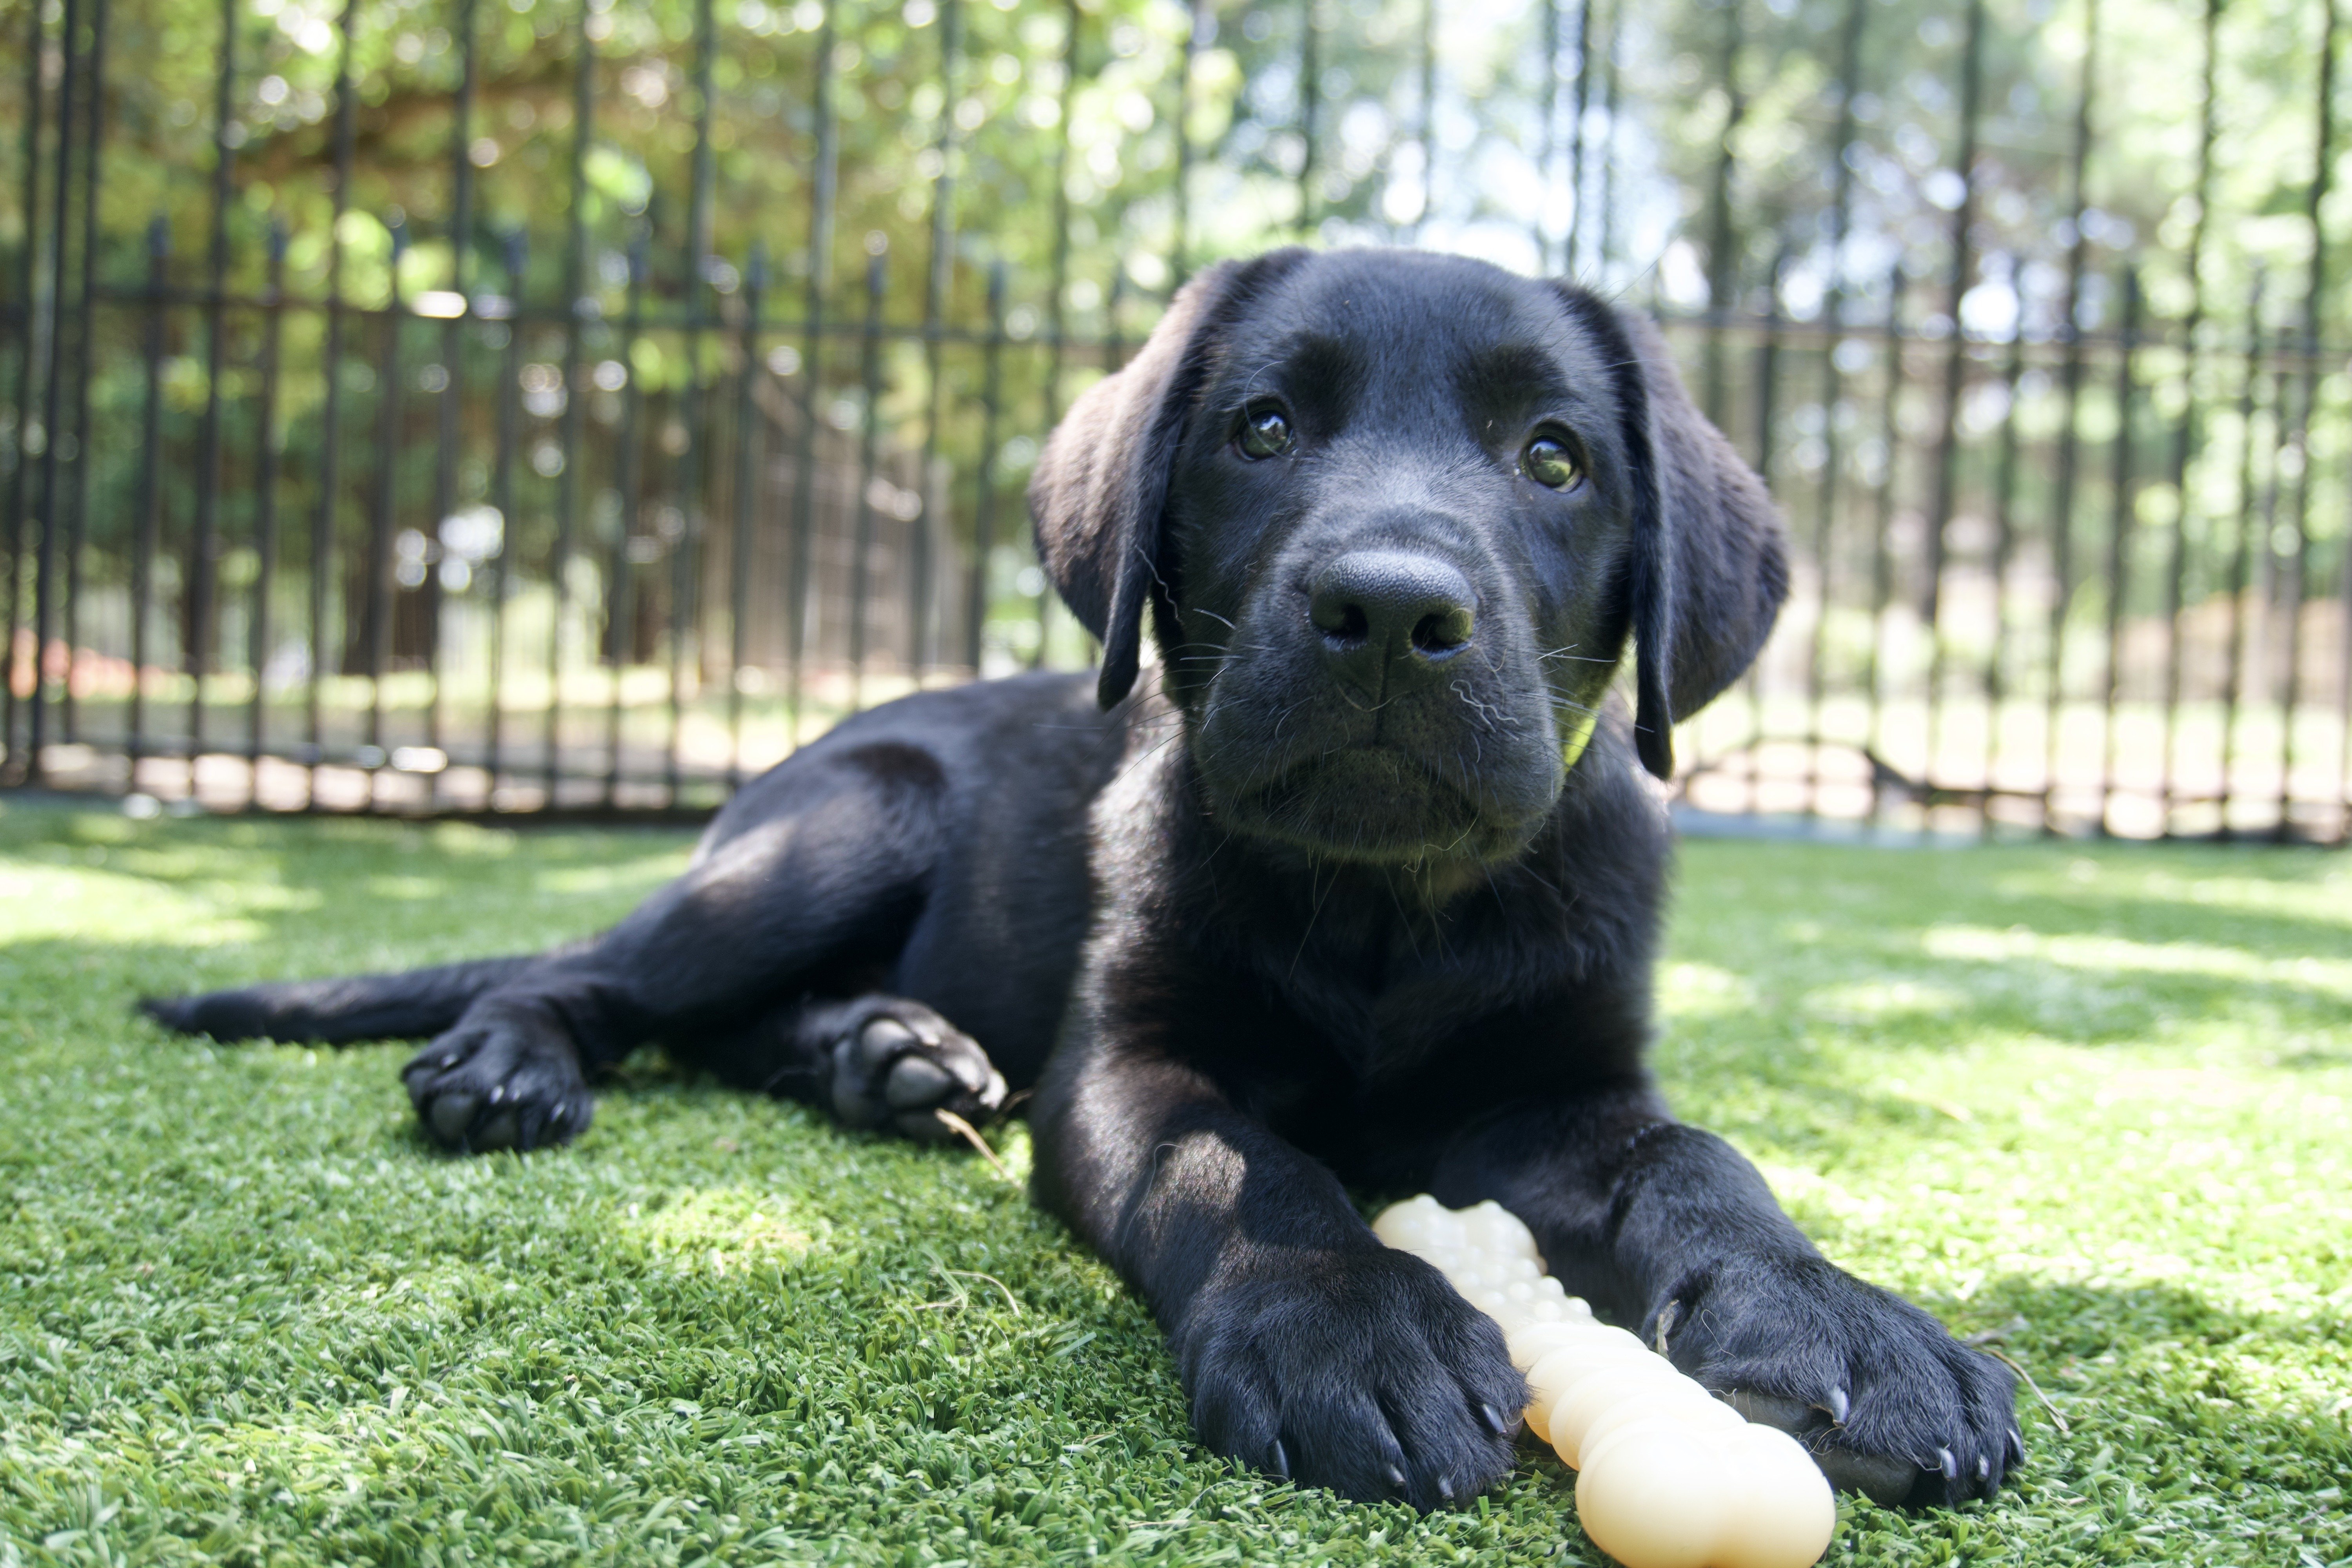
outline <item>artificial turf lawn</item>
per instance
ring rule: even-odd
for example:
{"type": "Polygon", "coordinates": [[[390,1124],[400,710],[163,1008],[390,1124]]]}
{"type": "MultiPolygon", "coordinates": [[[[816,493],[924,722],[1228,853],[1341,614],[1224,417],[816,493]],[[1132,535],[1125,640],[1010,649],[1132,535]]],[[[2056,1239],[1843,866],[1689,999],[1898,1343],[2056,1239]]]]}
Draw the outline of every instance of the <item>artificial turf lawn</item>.
{"type": "MultiPolygon", "coordinates": [[[[522,950],[595,928],[681,866],[686,836],[317,822],[157,822],[0,805],[0,1563],[167,1562],[1288,1562],[1601,1561],[1570,1522],[1570,1479],[1529,1444],[1508,1486],[1453,1514],[1352,1504],[1227,1468],[1192,1446],[1171,1368],[1142,1309],[979,1159],[837,1131],[802,1109],[724,1091],[641,1054],[572,1148],[522,1157],[446,1158],[420,1141],[394,1074],[407,1048],[224,1047],[167,1037],[129,1013],[134,994],[522,950]]],[[[2057,846],[1942,852],[1706,841],[1688,846],[1662,992],[1661,1068],[1682,1112],[1738,1142],[1833,1258],[1993,1342],[2032,1372],[2072,1430],[2024,1398],[2030,1464],[1992,1504],[1906,1517],[1845,1499],[1832,1562],[2350,1563],[2352,1232],[2345,1107],[2352,1090],[2352,862],[2312,852],[2057,846]]],[[[1028,1152],[1017,1126],[995,1134],[1015,1171],[1028,1152]]]]}

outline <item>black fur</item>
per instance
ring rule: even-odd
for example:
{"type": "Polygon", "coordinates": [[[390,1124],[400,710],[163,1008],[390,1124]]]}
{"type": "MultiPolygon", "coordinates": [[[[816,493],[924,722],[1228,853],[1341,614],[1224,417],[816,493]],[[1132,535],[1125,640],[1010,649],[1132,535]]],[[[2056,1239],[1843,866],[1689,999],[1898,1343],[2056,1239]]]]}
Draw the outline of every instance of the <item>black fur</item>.
{"type": "Polygon", "coordinates": [[[1344,1493],[1437,1505],[1485,1488],[1511,1464],[1507,1421],[1524,1392],[1493,1327],[1427,1267],[1372,1238],[1348,1192],[1499,1200],[1528,1219],[1560,1279],[1752,1414],[1803,1434],[1833,1478],[1890,1501],[1986,1496],[2021,1457],[2010,1374],[1910,1306],[1830,1266],[1727,1144],[1673,1121],[1643,1064],[1668,839],[1638,769],[1670,770],[1668,727],[1736,679],[1763,641],[1786,588],[1780,530],[1761,486],[1689,405],[1652,327],[1578,290],[1417,253],[1284,253],[1210,269],[1183,292],[1137,360],[1083,396],[1047,447],[1031,490],[1041,549],[1059,592],[1106,647],[1099,681],[1041,675],[916,696],[852,719],[741,792],[713,822],[689,871],[604,936],[546,956],[153,1004],[163,1023],[230,1038],[436,1034],[404,1074],[425,1128],[452,1147],[532,1146],[574,1136],[590,1116],[589,1077],[649,1037],[744,1086],[810,1099],[850,1123],[943,1137],[936,1109],[979,1120],[1034,1084],[1037,1197],[1118,1268],[1155,1310],[1210,1447],[1344,1493]],[[1521,455],[1539,430],[1576,456],[1581,482],[1548,489],[1521,455]],[[1628,641],[1637,658],[1635,718],[1602,709],[1628,641]],[[1273,431],[1254,457],[1235,440],[1245,418],[1273,431]],[[1147,605],[1159,669],[1141,669],[1147,605]]]}

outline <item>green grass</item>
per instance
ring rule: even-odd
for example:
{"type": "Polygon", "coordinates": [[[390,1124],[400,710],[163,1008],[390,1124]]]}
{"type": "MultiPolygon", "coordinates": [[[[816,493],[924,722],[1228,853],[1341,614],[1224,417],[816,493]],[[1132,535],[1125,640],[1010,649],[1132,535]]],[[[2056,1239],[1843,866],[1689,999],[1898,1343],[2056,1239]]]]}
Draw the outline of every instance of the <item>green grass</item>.
{"type": "MultiPolygon", "coordinates": [[[[405,1048],[220,1047],[165,1037],[128,1013],[134,994],[534,947],[608,921],[682,863],[683,836],[328,823],[156,822],[17,805],[0,817],[0,1567],[52,1563],[1284,1562],[1600,1561],[1573,1526],[1564,1472],[1529,1447],[1509,1484],[1469,1510],[1424,1520],[1236,1473],[1192,1447],[1171,1366],[1138,1303],[978,1159],[836,1131],[800,1109],[725,1092],[641,1055],[574,1148],[526,1157],[444,1158],[419,1142],[394,1074],[405,1048]]],[[[2029,1398],[2021,1413],[2033,1455],[2016,1489],[1990,1505],[1906,1517],[1846,1500],[1832,1563],[2351,1563],[2352,1257],[2352,863],[2314,853],[2059,847],[1943,852],[1715,842],[1690,845],[1664,984],[1662,1068],[1683,1113],[1735,1139],[1830,1253],[2027,1365],[2068,1426],[2029,1398]]],[[[999,1135],[1016,1171],[1028,1152],[1017,1127],[999,1135]]]]}

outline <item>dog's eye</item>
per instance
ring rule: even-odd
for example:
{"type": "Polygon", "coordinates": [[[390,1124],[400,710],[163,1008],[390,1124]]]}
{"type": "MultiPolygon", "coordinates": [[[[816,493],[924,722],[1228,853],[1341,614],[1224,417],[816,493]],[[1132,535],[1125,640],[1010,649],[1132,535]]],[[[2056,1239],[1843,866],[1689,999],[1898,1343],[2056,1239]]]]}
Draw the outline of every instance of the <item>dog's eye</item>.
{"type": "Polygon", "coordinates": [[[1254,459],[1262,459],[1281,455],[1291,448],[1293,438],[1290,422],[1278,407],[1261,405],[1245,410],[1235,440],[1243,456],[1254,459]]]}
{"type": "Polygon", "coordinates": [[[1528,477],[1550,489],[1563,490],[1572,489],[1582,479],[1582,468],[1572,450],[1565,442],[1551,435],[1539,435],[1528,443],[1522,455],[1521,467],[1528,477]]]}

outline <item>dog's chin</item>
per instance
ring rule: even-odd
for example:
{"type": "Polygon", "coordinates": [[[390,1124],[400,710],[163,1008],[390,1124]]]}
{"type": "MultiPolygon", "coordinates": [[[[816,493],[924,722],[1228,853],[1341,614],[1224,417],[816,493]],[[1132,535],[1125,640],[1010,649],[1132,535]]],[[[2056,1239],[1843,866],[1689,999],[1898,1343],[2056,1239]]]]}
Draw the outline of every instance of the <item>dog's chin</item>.
{"type": "Polygon", "coordinates": [[[1385,866],[1414,866],[1434,861],[1476,865],[1508,859],[1524,850],[1540,826],[1544,815],[1507,818],[1402,752],[1383,748],[1350,748],[1293,767],[1276,781],[1252,789],[1227,792],[1207,779],[1212,807],[1219,819],[1237,832],[1298,848],[1321,858],[1385,866]]]}

